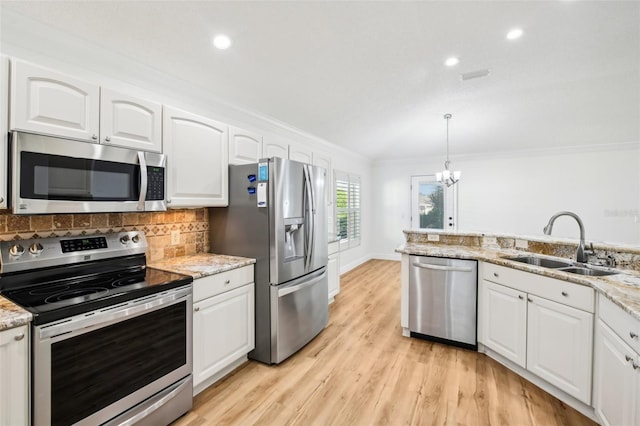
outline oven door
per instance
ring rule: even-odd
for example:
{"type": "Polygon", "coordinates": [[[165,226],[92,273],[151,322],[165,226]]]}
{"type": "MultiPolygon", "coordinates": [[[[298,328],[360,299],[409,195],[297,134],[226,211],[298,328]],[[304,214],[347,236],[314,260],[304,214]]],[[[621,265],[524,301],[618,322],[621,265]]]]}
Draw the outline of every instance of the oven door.
{"type": "MultiPolygon", "coordinates": [[[[128,412],[130,419],[137,421],[155,411],[166,411],[165,402],[169,404],[181,382],[191,383],[192,363],[192,304],[191,285],[51,323],[34,327],[33,340],[33,425],[101,424],[128,412]],[[135,407],[148,407],[141,411],[135,407]]],[[[180,403],[165,419],[170,422],[190,409],[192,400],[192,386],[181,386],[187,388],[179,394],[180,403]]]]}
{"type": "Polygon", "coordinates": [[[166,210],[165,191],[165,156],[163,155],[53,137],[14,132],[12,136],[12,205],[14,214],[71,213],[138,211],[157,211],[166,210]]]}

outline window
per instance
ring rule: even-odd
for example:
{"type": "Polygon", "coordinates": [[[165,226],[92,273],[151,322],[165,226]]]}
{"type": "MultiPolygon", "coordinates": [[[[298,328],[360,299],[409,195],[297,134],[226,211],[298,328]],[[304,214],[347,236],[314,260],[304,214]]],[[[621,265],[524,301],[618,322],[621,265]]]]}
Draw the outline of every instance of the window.
{"type": "Polygon", "coordinates": [[[336,171],[335,174],[335,192],[336,226],[336,235],[340,242],[341,250],[359,245],[361,237],[361,199],[360,201],[361,188],[360,177],[358,176],[336,171]]]}
{"type": "Polygon", "coordinates": [[[421,176],[412,176],[411,181],[412,206],[411,221],[411,229],[455,230],[457,225],[457,187],[459,183],[449,187],[442,183],[437,182],[434,175],[425,175],[421,176]]]}

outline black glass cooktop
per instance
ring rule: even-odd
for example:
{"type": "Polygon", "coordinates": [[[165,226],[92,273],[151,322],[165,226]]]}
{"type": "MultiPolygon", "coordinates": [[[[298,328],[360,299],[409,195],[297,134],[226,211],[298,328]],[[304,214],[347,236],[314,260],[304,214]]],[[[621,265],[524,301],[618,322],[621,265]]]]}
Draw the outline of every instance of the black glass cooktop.
{"type": "Polygon", "coordinates": [[[33,324],[37,325],[76,315],[137,298],[189,284],[193,281],[192,277],[145,267],[144,265],[119,265],[123,268],[114,269],[115,264],[111,264],[111,269],[105,267],[103,261],[98,271],[92,270],[79,270],[70,278],[67,272],[52,270],[26,277],[21,276],[22,284],[3,290],[2,295],[34,314],[33,324]]]}

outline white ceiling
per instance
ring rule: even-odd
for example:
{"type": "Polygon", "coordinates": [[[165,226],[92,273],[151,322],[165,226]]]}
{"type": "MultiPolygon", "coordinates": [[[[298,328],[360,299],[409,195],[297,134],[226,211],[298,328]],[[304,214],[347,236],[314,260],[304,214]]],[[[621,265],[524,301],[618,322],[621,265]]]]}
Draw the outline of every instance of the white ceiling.
{"type": "Polygon", "coordinates": [[[640,142],[640,1],[422,1],[302,2],[124,1],[2,1],[2,7],[60,29],[92,43],[189,82],[230,103],[273,117],[373,159],[401,158],[445,154],[445,112],[454,114],[450,124],[451,155],[584,145],[640,142]],[[211,37],[220,31],[230,35],[234,44],[225,53],[212,49],[211,37]],[[490,76],[462,82],[459,74],[489,68],[490,76]],[[507,41],[504,34],[514,26],[524,29],[524,36],[516,41],[507,41]],[[453,54],[462,60],[454,69],[443,66],[444,60],[453,54]]]}

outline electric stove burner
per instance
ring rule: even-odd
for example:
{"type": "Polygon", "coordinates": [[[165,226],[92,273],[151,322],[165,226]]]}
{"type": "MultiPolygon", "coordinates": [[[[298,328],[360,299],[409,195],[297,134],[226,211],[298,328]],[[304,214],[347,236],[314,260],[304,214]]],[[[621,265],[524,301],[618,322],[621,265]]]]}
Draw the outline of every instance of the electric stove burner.
{"type": "Polygon", "coordinates": [[[64,301],[68,301],[71,303],[79,303],[103,296],[109,292],[108,288],[96,287],[89,287],[87,288],[81,288],[64,291],[61,292],[48,297],[44,301],[46,304],[64,301]]]}
{"type": "Polygon", "coordinates": [[[69,289],[70,285],[67,283],[61,283],[52,285],[34,288],[35,289],[29,290],[28,294],[32,296],[44,296],[53,294],[61,292],[69,289]]]}

